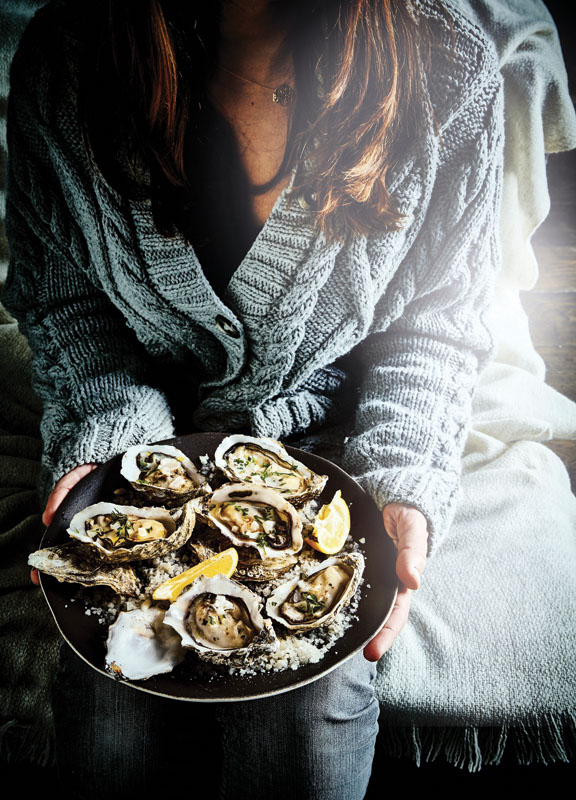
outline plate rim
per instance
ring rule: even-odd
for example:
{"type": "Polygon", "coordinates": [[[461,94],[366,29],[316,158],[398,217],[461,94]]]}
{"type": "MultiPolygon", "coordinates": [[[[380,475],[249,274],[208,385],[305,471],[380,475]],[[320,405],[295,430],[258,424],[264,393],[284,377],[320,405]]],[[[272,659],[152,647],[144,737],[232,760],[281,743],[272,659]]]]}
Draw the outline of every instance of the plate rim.
{"type": "MultiPolygon", "coordinates": [[[[226,696],[206,697],[191,697],[146,687],[143,681],[115,677],[101,667],[96,666],[90,659],[85,656],[63,631],[57,613],[50,599],[50,582],[55,581],[55,589],[62,584],[72,587],[82,587],[72,582],[58,582],[56,578],[40,573],[40,587],[62,639],[84,662],[102,676],[136,690],[167,699],[188,702],[211,703],[228,703],[262,699],[298,689],[318,680],[344,664],[364,649],[367,644],[383,629],[391,615],[398,595],[399,585],[397,578],[387,612],[377,628],[365,638],[348,653],[314,674],[297,679],[298,668],[273,671],[272,674],[288,674],[296,679],[288,685],[271,688],[263,691],[253,691],[245,695],[230,694],[226,696]]],[[[80,493],[81,484],[86,486],[94,481],[95,473],[106,466],[109,470],[111,462],[120,459],[125,451],[121,451],[92,470],[73,487],[60,504],[50,525],[44,530],[39,547],[51,546],[59,542],[46,543],[46,539],[59,538],[61,531],[53,533],[53,523],[62,516],[61,512],[66,509],[75,495],[80,493]]],[[[329,465],[330,469],[342,473],[346,480],[351,482],[379,512],[378,506],[373,499],[342,467],[318,454],[298,448],[288,443],[280,442],[291,455],[306,464],[306,457],[311,457],[329,465]]],[[[149,443],[149,445],[170,444],[195,437],[218,436],[222,440],[231,434],[218,431],[207,431],[181,435],[149,443]]],[[[256,680],[271,673],[264,672],[245,677],[256,680]]],[[[347,630],[325,654],[326,655],[344,639],[347,630]]],[[[392,540],[386,535],[386,546],[392,554],[392,540]]],[[[207,454],[213,459],[213,453],[208,450],[207,454]]],[[[385,533],[384,523],[382,519],[382,532],[385,533]]],[[[322,663],[324,656],[314,666],[322,663]]]]}

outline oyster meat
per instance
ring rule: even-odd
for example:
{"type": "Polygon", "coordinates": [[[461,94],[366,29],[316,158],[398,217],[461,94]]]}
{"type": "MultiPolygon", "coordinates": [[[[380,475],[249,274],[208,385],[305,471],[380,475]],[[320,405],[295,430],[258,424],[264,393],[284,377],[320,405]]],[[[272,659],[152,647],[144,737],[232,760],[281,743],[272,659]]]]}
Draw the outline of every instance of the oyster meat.
{"type": "Polygon", "coordinates": [[[115,676],[135,680],[144,680],[155,675],[169,672],[185,658],[185,652],[176,633],[170,627],[163,625],[164,611],[156,607],[149,606],[119,613],[115,622],[110,626],[107,641],[106,670],[115,676]]]}
{"type": "Polygon", "coordinates": [[[179,509],[170,513],[162,508],[140,508],[103,502],[86,507],[72,518],[68,531],[71,537],[98,551],[110,563],[117,563],[147,559],[164,555],[184,545],[190,537],[195,523],[195,514],[189,503],[179,509]]]}
{"type": "Polygon", "coordinates": [[[221,575],[211,578],[201,577],[171,605],[164,618],[164,623],[172,627],[182,638],[182,646],[196,650],[202,657],[214,663],[226,663],[231,655],[244,656],[258,650],[268,652],[275,650],[278,644],[271,622],[260,615],[261,601],[255,594],[240,584],[221,575]]]}
{"type": "Polygon", "coordinates": [[[173,446],[165,445],[136,445],[126,451],[122,460],[121,473],[130,483],[134,489],[145,494],[147,498],[157,501],[178,501],[182,503],[194,496],[211,490],[205,478],[185,454],[173,446]]]}
{"type": "Polygon", "coordinates": [[[231,435],[223,440],[216,450],[214,459],[217,467],[222,470],[232,482],[247,482],[272,488],[284,496],[296,507],[321,494],[327,480],[327,476],[317,474],[308,469],[305,465],[290,456],[281,443],[270,438],[259,438],[242,435],[231,435]]]}
{"type": "Polygon", "coordinates": [[[287,555],[300,552],[303,546],[302,521],[296,509],[280,494],[274,490],[266,487],[255,487],[248,483],[224,484],[210,496],[190,501],[201,519],[211,526],[216,528],[236,545],[258,549],[261,559],[276,558],[283,558],[287,555]]]}
{"type": "Polygon", "coordinates": [[[298,579],[282,584],[272,593],[267,602],[266,609],[268,616],[292,631],[304,631],[327,624],[353,597],[359,584],[364,568],[364,559],[360,554],[350,553],[327,559],[298,579]]]}

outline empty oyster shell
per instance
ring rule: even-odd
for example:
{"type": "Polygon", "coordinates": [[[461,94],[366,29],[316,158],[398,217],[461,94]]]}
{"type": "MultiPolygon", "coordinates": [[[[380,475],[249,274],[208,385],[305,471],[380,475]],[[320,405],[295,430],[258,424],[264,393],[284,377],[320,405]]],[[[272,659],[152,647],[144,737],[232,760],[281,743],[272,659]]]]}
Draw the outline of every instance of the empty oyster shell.
{"type": "Polygon", "coordinates": [[[95,553],[94,548],[88,548],[77,542],[69,542],[63,545],[46,548],[34,552],[29,556],[28,564],[44,573],[55,577],[58,581],[76,583],[84,586],[103,585],[109,586],[119,594],[130,596],[138,596],[140,589],[140,585],[132,568],[128,566],[120,566],[108,563],[104,563],[101,555],[95,553]]]}
{"type": "Polygon", "coordinates": [[[266,605],[266,612],[270,617],[292,631],[304,631],[327,624],[352,598],[359,584],[364,568],[364,560],[361,554],[349,553],[327,559],[298,579],[281,584],[270,596],[266,605]]]}
{"type": "Polygon", "coordinates": [[[214,458],[216,466],[223,471],[232,482],[246,482],[271,488],[283,495],[290,503],[298,507],[321,493],[328,479],[327,476],[315,474],[303,464],[290,456],[281,443],[273,439],[264,437],[260,438],[237,434],[226,437],[217,448],[214,458]]]}
{"type": "Polygon", "coordinates": [[[177,501],[181,504],[198,494],[212,491],[206,479],[183,452],[172,446],[166,445],[150,445],[144,444],[131,447],[125,453],[122,460],[121,475],[128,480],[134,489],[145,494],[146,498],[154,502],[177,501]]]}
{"type": "Polygon", "coordinates": [[[141,608],[119,613],[115,622],[110,626],[107,641],[106,670],[117,677],[136,680],[143,680],[155,675],[169,672],[185,658],[185,652],[180,643],[180,639],[171,627],[163,625],[164,611],[156,607],[141,608]]]}
{"type": "Polygon", "coordinates": [[[89,506],[78,513],[72,518],[68,531],[70,536],[99,551],[109,563],[129,562],[162,556],[179,548],[187,542],[195,526],[195,514],[189,503],[170,513],[162,508],[140,508],[102,502],[89,506]]]}
{"type": "Polygon", "coordinates": [[[235,581],[220,575],[212,578],[201,577],[171,605],[164,618],[164,624],[173,627],[182,638],[182,646],[196,650],[201,657],[213,663],[225,663],[233,656],[245,656],[257,650],[271,652],[277,648],[278,642],[270,621],[260,615],[261,601],[254,593],[235,581]]]}
{"type": "Polygon", "coordinates": [[[261,559],[283,558],[287,555],[300,552],[303,546],[302,521],[296,509],[279,493],[267,487],[256,487],[248,483],[233,483],[224,485],[215,491],[212,495],[190,501],[200,518],[209,525],[217,528],[236,545],[258,549],[261,559]]]}

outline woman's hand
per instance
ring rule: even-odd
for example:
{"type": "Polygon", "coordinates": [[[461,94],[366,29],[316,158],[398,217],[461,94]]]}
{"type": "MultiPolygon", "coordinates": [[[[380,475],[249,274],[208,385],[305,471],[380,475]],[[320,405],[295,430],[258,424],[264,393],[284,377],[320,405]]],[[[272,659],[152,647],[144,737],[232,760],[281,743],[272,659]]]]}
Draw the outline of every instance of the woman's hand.
{"type": "Polygon", "coordinates": [[[419,588],[421,576],[426,563],[427,543],[428,535],[426,519],[417,508],[398,503],[391,503],[384,507],[383,512],[384,525],[388,534],[395,542],[398,552],[396,571],[400,584],[397,599],[390,617],[382,629],[369,643],[364,650],[365,659],[376,662],[390,647],[405,624],[409,613],[412,591],[419,588]]]}
{"type": "MultiPolygon", "coordinates": [[[[43,524],[47,527],[49,526],[57,509],[70,490],[86,475],[99,465],[91,463],[89,464],[79,465],[63,476],[55,485],[48,499],[42,518],[43,524]]],[[[31,573],[31,579],[34,584],[39,585],[38,571],[32,568],[31,573]]]]}

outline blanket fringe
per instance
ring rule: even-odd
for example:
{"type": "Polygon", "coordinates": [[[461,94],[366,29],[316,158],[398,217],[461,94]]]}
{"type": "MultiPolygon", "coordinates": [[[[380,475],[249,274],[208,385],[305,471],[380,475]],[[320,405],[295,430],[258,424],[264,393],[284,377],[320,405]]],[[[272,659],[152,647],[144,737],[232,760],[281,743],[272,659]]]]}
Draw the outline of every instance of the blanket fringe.
{"type": "MultiPolygon", "coordinates": [[[[505,756],[520,765],[540,764],[545,765],[573,760],[576,753],[576,713],[567,711],[561,714],[549,714],[543,720],[498,727],[429,727],[384,725],[381,719],[377,748],[389,757],[413,759],[417,766],[439,760],[461,769],[477,773],[482,767],[499,765],[505,756]]],[[[12,720],[0,725],[0,761],[9,762],[27,761],[39,766],[51,766],[54,762],[54,752],[51,733],[42,726],[24,725],[12,720]]]]}
{"type": "Polygon", "coordinates": [[[381,719],[377,746],[388,756],[396,758],[412,758],[418,767],[424,763],[442,760],[455,767],[477,773],[482,767],[499,765],[504,758],[521,766],[533,764],[547,765],[557,762],[570,762],[576,754],[576,712],[566,711],[561,713],[547,715],[539,720],[495,727],[468,726],[460,727],[396,726],[381,719]]]}
{"type": "Polygon", "coordinates": [[[51,731],[46,729],[46,725],[24,725],[13,719],[0,725],[0,761],[7,763],[20,762],[27,762],[41,767],[52,766],[54,762],[54,752],[51,731]]]}

